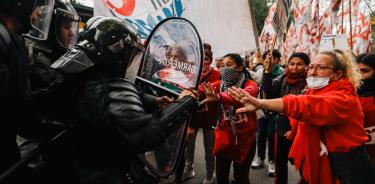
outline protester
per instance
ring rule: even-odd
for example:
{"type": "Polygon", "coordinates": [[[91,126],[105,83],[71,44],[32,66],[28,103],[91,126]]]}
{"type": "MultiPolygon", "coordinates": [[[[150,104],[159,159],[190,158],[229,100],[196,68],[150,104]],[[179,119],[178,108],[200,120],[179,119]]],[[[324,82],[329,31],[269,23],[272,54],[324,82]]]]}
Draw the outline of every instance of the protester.
{"type": "Polygon", "coordinates": [[[245,70],[244,63],[240,55],[236,54],[227,54],[223,59],[224,66],[221,70],[221,81],[217,81],[213,83],[205,83],[199,87],[200,93],[204,92],[205,98],[204,102],[210,103],[217,102],[219,103],[219,111],[218,124],[215,130],[215,139],[214,154],[216,157],[216,175],[218,184],[229,184],[229,173],[232,161],[233,162],[234,174],[234,183],[242,184],[246,184],[250,183],[249,178],[249,173],[251,161],[255,153],[255,143],[256,117],[255,113],[247,113],[240,116],[236,116],[235,111],[238,107],[239,109],[242,105],[227,94],[227,89],[233,86],[244,89],[249,95],[256,97],[258,93],[258,88],[255,82],[251,80],[250,74],[245,70]]]}
{"type": "MultiPolygon", "coordinates": [[[[307,66],[311,63],[307,55],[303,53],[295,53],[290,56],[288,62],[288,66],[285,73],[277,77],[272,79],[272,73],[265,73],[263,78],[262,87],[266,93],[267,96],[271,96],[277,98],[282,97],[289,94],[293,94],[297,95],[302,93],[305,88],[307,84],[306,80],[307,74],[307,66]]],[[[275,184],[286,184],[288,181],[288,156],[290,148],[292,144],[292,140],[288,140],[287,138],[290,133],[291,129],[290,123],[288,117],[281,113],[277,113],[276,121],[276,148],[275,153],[276,157],[275,159],[276,173],[275,184]]]]}
{"type": "Polygon", "coordinates": [[[252,61],[249,62],[249,67],[247,68],[251,75],[251,76],[255,82],[257,82],[258,85],[260,85],[263,77],[263,73],[264,69],[260,52],[258,49],[254,54],[255,56],[252,61]]]}
{"type": "Polygon", "coordinates": [[[362,110],[364,114],[364,124],[365,130],[369,138],[368,142],[366,142],[366,147],[369,154],[371,158],[373,163],[375,164],[375,106],[375,97],[374,99],[375,93],[375,54],[367,54],[360,58],[357,58],[357,62],[359,70],[361,74],[363,83],[359,88],[357,92],[360,97],[361,104],[362,106],[362,110]]]}
{"type": "MultiPolygon", "coordinates": [[[[264,165],[266,146],[266,142],[268,142],[268,159],[269,163],[267,173],[270,176],[274,176],[275,172],[274,153],[274,147],[275,125],[276,113],[271,111],[264,111],[265,116],[258,120],[257,139],[257,157],[252,163],[251,167],[254,169],[261,169],[264,165]]],[[[270,51],[265,52],[262,57],[264,70],[264,75],[262,79],[262,84],[265,79],[264,76],[267,75],[273,79],[283,74],[284,70],[279,66],[281,55],[279,51],[273,49],[272,54],[272,60],[269,54],[270,51]]],[[[275,98],[275,94],[267,92],[268,88],[265,88],[261,83],[261,90],[260,97],[266,99],[275,98]]]]}
{"type": "Polygon", "coordinates": [[[219,57],[215,59],[215,61],[214,65],[215,63],[214,68],[216,70],[220,70],[223,66],[223,58],[221,57],[219,57]]]}
{"type": "Polygon", "coordinates": [[[339,50],[321,52],[316,55],[309,66],[307,82],[309,89],[304,95],[287,95],[282,98],[264,100],[266,99],[259,100],[250,96],[244,90],[237,88],[232,88],[228,91],[232,97],[238,100],[246,106],[238,109],[236,113],[250,112],[261,108],[284,113],[291,118],[291,123],[298,123],[298,130],[291,148],[289,156],[294,161],[296,168],[300,170],[302,174],[302,183],[315,184],[331,184],[335,182],[355,184],[358,183],[369,184],[375,182],[375,169],[363,144],[368,140],[368,138],[363,128],[363,114],[361,110],[359,98],[356,94],[355,90],[360,84],[360,77],[352,55],[339,50]]]}
{"type": "MultiPolygon", "coordinates": [[[[203,181],[203,184],[213,184],[215,177],[214,173],[215,167],[215,160],[212,154],[214,143],[214,130],[213,128],[216,124],[217,109],[216,106],[218,104],[209,103],[211,104],[203,105],[201,109],[196,112],[193,116],[188,129],[188,133],[187,137],[185,155],[185,170],[183,176],[183,180],[185,180],[194,177],[195,173],[194,168],[194,157],[196,138],[199,128],[202,128],[203,132],[203,143],[205,151],[206,171],[206,175],[203,181]]],[[[220,79],[220,72],[210,67],[212,60],[212,55],[211,46],[207,43],[203,43],[205,56],[203,67],[201,75],[201,83],[206,82],[214,82],[220,79]]]]}
{"type": "MultiPolygon", "coordinates": [[[[32,81],[32,86],[31,91],[34,95],[38,93],[44,93],[52,85],[57,82],[61,82],[62,78],[50,77],[52,70],[48,67],[69,49],[73,47],[77,40],[78,32],[79,17],[73,6],[69,3],[62,0],[55,0],[54,7],[51,23],[51,27],[48,33],[48,38],[45,40],[41,40],[34,37],[34,35],[39,31],[34,28],[28,33],[25,39],[29,54],[29,58],[31,63],[32,69],[37,68],[43,68],[45,73],[40,80],[36,80],[38,83],[32,81]],[[60,32],[67,32],[67,34],[60,34],[60,32]]],[[[19,145],[22,157],[24,156],[38,146],[40,142],[44,141],[45,142],[58,134],[61,130],[58,131],[59,128],[53,127],[51,120],[47,120],[44,118],[37,115],[40,112],[35,112],[35,117],[22,125],[18,134],[17,141],[19,145]]],[[[36,78],[37,76],[31,74],[31,78],[36,78]]]]}

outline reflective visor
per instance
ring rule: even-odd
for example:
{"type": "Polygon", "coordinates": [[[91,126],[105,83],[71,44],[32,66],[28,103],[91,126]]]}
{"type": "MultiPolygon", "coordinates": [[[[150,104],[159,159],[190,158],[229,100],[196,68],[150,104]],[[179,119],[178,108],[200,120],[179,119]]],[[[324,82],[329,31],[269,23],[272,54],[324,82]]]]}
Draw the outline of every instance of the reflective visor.
{"type": "Polygon", "coordinates": [[[32,28],[28,34],[27,35],[35,39],[41,40],[45,40],[48,38],[48,34],[50,26],[51,19],[52,17],[54,4],[54,0],[36,0],[33,10],[33,11],[30,17],[32,28]]]}

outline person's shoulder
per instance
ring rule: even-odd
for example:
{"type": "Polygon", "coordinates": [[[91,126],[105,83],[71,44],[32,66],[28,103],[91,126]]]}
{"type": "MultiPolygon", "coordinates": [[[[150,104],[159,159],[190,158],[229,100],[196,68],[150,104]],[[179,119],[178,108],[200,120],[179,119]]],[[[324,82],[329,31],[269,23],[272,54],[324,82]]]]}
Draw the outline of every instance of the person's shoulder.
{"type": "Polygon", "coordinates": [[[211,71],[211,74],[216,76],[216,75],[220,76],[220,70],[218,69],[213,68],[211,71]]]}
{"type": "Polygon", "coordinates": [[[257,82],[251,79],[249,79],[245,82],[245,86],[258,86],[257,82]]]}
{"type": "Polygon", "coordinates": [[[210,74],[211,78],[215,80],[219,80],[220,78],[220,71],[215,69],[212,69],[211,73],[210,74]]]}
{"type": "Polygon", "coordinates": [[[12,39],[11,34],[5,26],[6,25],[3,25],[0,21],[0,52],[3,53],[7,52],[8,48],[9,50],[9,46],[12,42],[12,39]]]}
{"type": "Polygon", "coordinates": [[[283,73],[277,76],[272,80],[275,80],[282,81],[285,77],[285,73],[283,73]]]}

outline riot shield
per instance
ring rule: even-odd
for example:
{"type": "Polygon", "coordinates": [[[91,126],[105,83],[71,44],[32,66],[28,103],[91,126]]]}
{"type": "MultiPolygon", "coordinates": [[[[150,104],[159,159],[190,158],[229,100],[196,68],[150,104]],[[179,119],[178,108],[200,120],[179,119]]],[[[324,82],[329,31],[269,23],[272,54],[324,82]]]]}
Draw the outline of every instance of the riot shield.
{"type": "Polygon", "coordinates": [[[159,23],[151,33],[147,41],[147,46],[137,78],[150,82],[154,84],[163,90],[171,90],[177,92],[177,93],[186,88],[196,88],[198,85],[203,58],[203,52],[202,43],[198,33],[192,23],[183,18],[169,18],[159,23]]]}
{"type": "MultiPolygon", "coordinates": [[[[160,22],[151,33],[148,39],[145,53],[142,59],[142,62],[136,78],[136,83],[141,85],[147,91],[157,96],[165,95],[170,96],[178,96],[179,92],[186,88],[197,88],[200,79],[200,74],[203,63],[203,48],[201,40],[197,31],[192,23],[183,18],[177,18],[175,17],[166,19],[160,22]]],[[[189,120],[184,121],[172,135],[170,135],[164,143],[155,149],[140,155],[139,156],[145,164],[150,172],[158,177],[164,177],[173,173],[184,150],[185,139],[189,120]]]]}

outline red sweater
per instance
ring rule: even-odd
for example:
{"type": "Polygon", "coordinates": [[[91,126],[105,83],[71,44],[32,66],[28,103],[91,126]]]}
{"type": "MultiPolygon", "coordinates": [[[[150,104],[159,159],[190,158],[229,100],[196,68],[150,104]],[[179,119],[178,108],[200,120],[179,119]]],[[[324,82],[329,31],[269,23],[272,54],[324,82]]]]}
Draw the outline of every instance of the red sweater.
{"type": "MultiPolygon", "coordinates": [[[[238,152],[228,153],[231,154],[240,154],[236,155],[234,161],[238,162],[242,162],[248,154],[250,148],[255,141],[256,128],[257,124],[255,111],[247,114],[248,121],[244,123],[240,123],[236,126],[238,130],[238,145],[237,143],[238,152]]],[[[219,93],[220,97],[220,103],[225,106],[234,106],[234,110],[244,106],[240,102],[235,100],[226,92],[219,93]]],[[[248,80],[245,84],[243,89],[247,92],[254,97],[257,97],[258,93],[258,87],[256,83],[252,80],[248,80]]],[[[215,131],[215,139],[214,154],[217,149],[218,145],[229,140],[223,140],[227,137],[222,137],[220,132],[223,132],[217,128],[215,131]]],[[[219,92],[221,81],[217,81],[211,84],[215,88],[219,92]]],[[[220,122],[222,125],[224,122],[223,115],[222,114],[220,122]]],[[[203,92],[203,88],[204,87],[200,86],[200,92],[203,92]]]]}
{"type": "Polygon", "coordinates": [[[283,97],[284,107],[284,113],[298,121],[298,130],[290,151],[289,157],[293,158],[298,169],[302,166],[303,174],[304,179],[310,184],[329,184],[333,183],[333,179],[331,175],[329,162],[327,154],[320,155],[321,148],[320,141],[326,146],[329,152],[347,152],[365,143],[368,139],[363,128],[363,115],[360,102],[353,85],[345,78],[333,82],[321,89],[314,90],[310,89],[306,94],[297,96],[293,95],[288,95],[283,97]]]}
{"type": "Polygon", "coordinates": [[[367,134],[369,138],[368,142],[366,142],[366,147],[369,154],[374,164],[375,164],[375,100],[374,96],[369,96],[367,97],[360,97],[362,108],[364,115],[364,126],[367,134]]]}
{"type": "MultiPolygon", "coordinates": [[[[216,125],[217,119],[217,112],[218,108],[217,107],[217,103],[208,103],[205,107],[204,109],[200,110],[195,114],[193,116],[189,126],[195,128],[207,128],[205,129],[211,128],[211,127],[216,125]]],[[[219,80],[220,78],[220,71],[216,70],[213,70],[208,74],[209,75],[200,82],[210,82],[212,83],[219,80]]]]}

